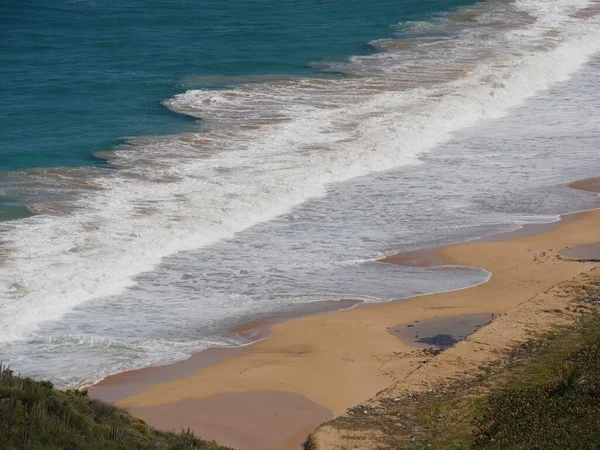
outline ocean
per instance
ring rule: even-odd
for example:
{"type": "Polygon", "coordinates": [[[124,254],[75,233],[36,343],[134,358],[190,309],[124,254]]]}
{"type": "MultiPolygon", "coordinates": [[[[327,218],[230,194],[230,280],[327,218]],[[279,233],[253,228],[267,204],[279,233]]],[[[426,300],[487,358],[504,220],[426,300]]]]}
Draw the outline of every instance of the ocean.
{"type": "Polygon", "coordinates": [[[377,259],[395,252],[465,241],[533,223],[555,221],[561,213],[600,207],[598,196],[565,188],[566,181],[598,175],[600,132],[600,8],[597,2],[580,0],[397,1],[313,0],[299,2],[189,0],[116,2],[105,0],[39,2],[35,7],[13,0],[0,4],[0,77],[3,102],[0,108],[0,358],[25,374],[53,380],[60,386],[84,386],[115,372],[178,360],[210,346],[245,345],[247,341],[229,331],[235,325],[269,315],[298,312],[314,302],[356,299],[373,303],[483,283],[491,275],[476,267],[411,268],[378,263],[377,259]]]}

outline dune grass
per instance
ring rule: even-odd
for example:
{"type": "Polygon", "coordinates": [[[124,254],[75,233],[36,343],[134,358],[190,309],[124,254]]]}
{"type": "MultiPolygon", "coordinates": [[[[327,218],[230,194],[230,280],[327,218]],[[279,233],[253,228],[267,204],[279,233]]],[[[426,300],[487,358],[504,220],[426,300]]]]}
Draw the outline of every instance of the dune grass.
{"type": "Polygon", "coordinates": [[[555,376],[545,382],[529,385],[519,384],[495,390],[486,398],[480,415],[474,419],[474,437],[471,447],[475,449],[497,450],[504,449],[600,449],[600,336],[596,330],[595,336],[584,342],[575,350],[567,354],[555,363],[555,376]]]}
{"type": "Polygon", "coordinates": [[[189,430],[183,430],[178,433],[168,433],[156,431],[126,412],[110,405],[89,398],[86,391],[72,390],[63,391],[54,389],[52,383],[45,381],[37,381],[18,375],[0,363],[0,450],[158,450],[182,450],[187,449],[210,450],[232,450],[214,443],[200,440],[189,430]]]}

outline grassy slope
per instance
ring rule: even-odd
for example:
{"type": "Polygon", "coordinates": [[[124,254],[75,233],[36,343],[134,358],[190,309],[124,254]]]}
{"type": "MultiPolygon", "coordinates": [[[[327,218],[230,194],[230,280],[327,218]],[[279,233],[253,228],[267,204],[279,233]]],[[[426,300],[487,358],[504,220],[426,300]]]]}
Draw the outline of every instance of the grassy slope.
{"type": "Polygon", "coordinates": [[[344,431],[346,440],[360,439],[363,432],[377,432],[380,449],[494,449],[600,449],[600,317],[597,306],[600,302],[600,282],[597,278],[575,288],[572,294],[578,298],[578,309],[582,314],[580,322],[572,327],[559,329],[534,339],[514,349],[507,359],[494,366],[481,368],[481,373],[472,380],[461,382],[426,393],[398,399],[380,398],[377,406],[365,414],[364,407],[358,407],[328,424],[344,431]]]}
{"type": "Polygon", "coordinates": [[[10,369],[0,366],[0,450],[35,450],[40,449],[63,450],[147,450],[178,449],[229,450],[212,442],[201,441],[188,430],[180,433],[163,433],[149,428],[144,422],[117,408],[89,398],[86,391],[62,391],[54,389],[50,382],[39,382],[15,375],[10,369]]]}

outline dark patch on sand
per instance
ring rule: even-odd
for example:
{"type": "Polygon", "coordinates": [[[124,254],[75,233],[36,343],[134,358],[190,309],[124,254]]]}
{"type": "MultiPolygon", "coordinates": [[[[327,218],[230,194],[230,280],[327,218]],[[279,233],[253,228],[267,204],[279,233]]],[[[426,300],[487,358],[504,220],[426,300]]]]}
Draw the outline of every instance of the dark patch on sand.
{"type": "Polygon", "coordinates": [[[563,250],[559,252],[562,256],[581,261],[600,261],[600,243],[595,243],[591,244],[587,244],[579,245],[575,247],[563,250]]]}
{"type": "Polygon", "coordinates": [[[207,440],[215,440],[221,444],[246,450],[269,450],[296,448],[301,449],[304,440],[317,426],[333,417],[332,412],[300,395],[287,392],[269,391],[251,391],[239,393],[221,393],[205,399],[197,399],[191,398],[170,404],[133,408],[129,411],[156,428],[167,431],[191,428],[196,435],[207,440]]]}
{"type": "Polygon", "coordinates": [[[454,345],[476,331],[480,328],[490,323],[495,316],[491,313],[485,313],[481,314],[469,314],[457,316],[444,317],[390,327],[389,332],[404,342],[414,346],[439,350],[444,350],[454,345]]]}

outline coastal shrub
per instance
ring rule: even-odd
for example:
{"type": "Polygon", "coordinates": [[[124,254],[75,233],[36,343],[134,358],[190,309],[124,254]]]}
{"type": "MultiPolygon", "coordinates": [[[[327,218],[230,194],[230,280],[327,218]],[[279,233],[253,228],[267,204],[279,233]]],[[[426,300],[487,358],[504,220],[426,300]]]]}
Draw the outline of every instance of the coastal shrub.
{"type": "Polygon", "coordinates": [[[560,373],[560,377],[559,384],[557,388],[558,391],[563,394],[568,391],[573,390],[576,386],[580,378],[581,374],[575,363],[571,361],[566,361],[560,373]]]}
{"type": "Polygon", "coordinates": [[[567,356],[561,369],[554,380],[542,385],[511,388],[498,390],[490,394],[482,414],[476,421],[474,449],[596,449],[600,443],[600,338],[595,337],[567,356]]]}
{"type": "Polygon", "coordinates": [[[128,413],[105,403],[88,398],[87,391],[72,390],[62,391],[54,389],[52,383],[47,381],[35,381],[30,378],[15,375],[11,370],[0,363],[0,450],[178,450],[232,450],[214,443],[200,440],[189,430],[178,433],[165,433],[151,429],[141,420],[137,419],[128,413]]]}

